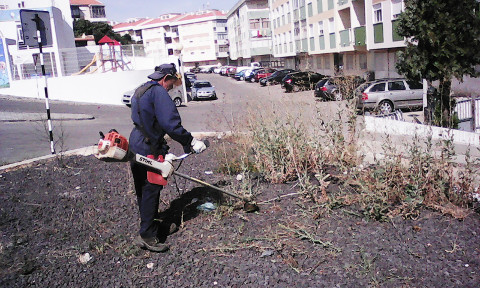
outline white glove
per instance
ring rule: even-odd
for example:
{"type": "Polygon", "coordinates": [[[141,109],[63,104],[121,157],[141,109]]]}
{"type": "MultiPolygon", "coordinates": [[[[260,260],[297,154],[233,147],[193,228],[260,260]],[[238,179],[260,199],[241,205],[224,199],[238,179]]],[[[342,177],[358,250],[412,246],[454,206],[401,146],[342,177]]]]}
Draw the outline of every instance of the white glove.
{"type": "Polygon", "coordinates": [[[165,179],[172,175],[174,171],[174,167],[173,166],[172,161],[175,157],[175,155],[170,153],[166,155],[163,163],[162,164],[162,177],[166,178],[165,179]]]}
{"type": "Polygon", "coordinates": [[[204,142],[195,138],[193,138],[191,142],[191,146],[193,151],[198,154],[202,152],[207,148],[204,142]]]}

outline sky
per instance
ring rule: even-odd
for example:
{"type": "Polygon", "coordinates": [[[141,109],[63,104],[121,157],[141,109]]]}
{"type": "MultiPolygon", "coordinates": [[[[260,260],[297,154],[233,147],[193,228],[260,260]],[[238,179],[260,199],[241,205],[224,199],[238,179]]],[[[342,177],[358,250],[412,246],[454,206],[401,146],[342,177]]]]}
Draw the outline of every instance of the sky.
{"type": "Polygon", "coordinates": [[[228,12],[239,0],[158,0],[98,0],[105,5],[106,15],[109,20],[120,22],[124,22],[129,18],[155,18],[163,14],[170,13],[194,12],[208,8],[213,9],[224,10],[228,12]]]}

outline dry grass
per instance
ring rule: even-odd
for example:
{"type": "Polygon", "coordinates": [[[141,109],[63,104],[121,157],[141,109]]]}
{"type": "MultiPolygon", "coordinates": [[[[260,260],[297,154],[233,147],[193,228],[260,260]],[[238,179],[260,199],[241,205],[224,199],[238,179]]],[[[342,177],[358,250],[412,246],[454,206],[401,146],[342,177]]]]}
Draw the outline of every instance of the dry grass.
{"type": "MultiPolygon", "coordinates": [[[[232,174],[237,173],[246,175],[245,179],[250,181],[249,175],[256,172],[264,179],[272,183],[298,182],[301,192],[310,200],[320,204],[326,204],[319,207],[340,207],[358,204],[363,216],[381,221],[400,215],[407,217],[416,217],[419,207],[427,207],[458,218],[463,218],[471,212],[472,194],[477,191],[479,159],[473,159],[467,152],[465,164],[457,164],[454,160],[456,151],[451,138],[434,145],[431,135],[423,140],[419,136],[415,136],[410,143],[404,144],[404,149],[397,149],[388,136],[383,144],[385,157],[366,167],[361,164],[365,161],[359,153],[359,131],[354,97],[351,78],[344,78],[345,86],[342,90],[347,100],[343,109],[336,114],[330,121],[321,120],[322,111],[318,111],[318,119],[312,127],[299,117],[276,108],[269,112],[262,108],[248,115],[247,127],[250,133],[240,134],[229,140],[236,144],[224,148],[221,156],[222,164],[221,171],[232,174]],[[331,177],[339,179],[340,184],[336,190],[329,189],[331,177]],[[330,175],[333,166],[338,175],[330,175]]],[[[242,188],[247,193],[251,193],[246,186],[242,188]]]]}

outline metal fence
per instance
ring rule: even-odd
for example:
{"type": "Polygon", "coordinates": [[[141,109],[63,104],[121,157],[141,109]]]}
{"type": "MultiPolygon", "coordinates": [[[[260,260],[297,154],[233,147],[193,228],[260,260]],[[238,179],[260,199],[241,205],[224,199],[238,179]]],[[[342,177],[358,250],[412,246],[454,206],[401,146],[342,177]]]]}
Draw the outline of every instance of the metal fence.
{"type": "Polygon", "coordinates": [[[455,110],[456,113],[460,122],[470,122],[470,130],[475,132],[480,133],[480,98],[473,98],[471,99],[461,100],[456,103],[455,110]]]}
{"type": "MultiPolygon", "coordinates": [[[[158,51],[152,50],[147,53],[143,45],[139,44],[134,45],[112,46],[90,46],[62,49],[58,53],[54,52],[44,52],[44,62],[47,77],[67,76],[101,72],[141,69],[149,69],[153,67],[152,60],[161,58],[162,51],[158,51]],[[148,67],[144,67],[143,63],[147,63],[148,67]]],[[[12,55],[11,62],[13,80],[19,80],[35,78],[42,74],[38,52],[30,54],[23,50],[21,55],[12,55]]]]}

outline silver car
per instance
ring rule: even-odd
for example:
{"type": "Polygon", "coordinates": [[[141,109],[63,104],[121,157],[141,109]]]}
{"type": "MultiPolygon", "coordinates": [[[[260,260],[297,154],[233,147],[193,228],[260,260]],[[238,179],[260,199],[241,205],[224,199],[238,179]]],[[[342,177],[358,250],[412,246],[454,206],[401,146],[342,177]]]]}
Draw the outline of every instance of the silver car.
{"type": "MultiPolygon", "coordinates": [[[[178,89],[172,89],[174,90],[170,90],[168,93],[175,104],[176,107],[178,107],[182,105],[182,92],[178,89]]],[[[131,107],[131,97],[133,96],[136,89],[132,89],[134,90],[130,90],[124,93],[122,97],[122,103],[124,103],[127,107],[131,107]]]]}
{"type": "Polygon", "coordinates": [[[205,99],[213,99],[213,100],[217,99],[217,96],[215,91],[215,87],[211,85],[212,84],[208,81],[202,80],[198,80],[194,82],[192,87],[191,90],[192,99],[194,100],[205,99]]]}
{"type": "Polygon", "coordinates": [[[370,82],[367,82],[361,85],[356,89],[357,101],[357,108],[363,110],[375,110],[383,114],[389,114],[398,109],[423,107],[423,85],[420,83],[415,81],[411,81],[401,78],[396,79],[381,79],[370,82]]]}

